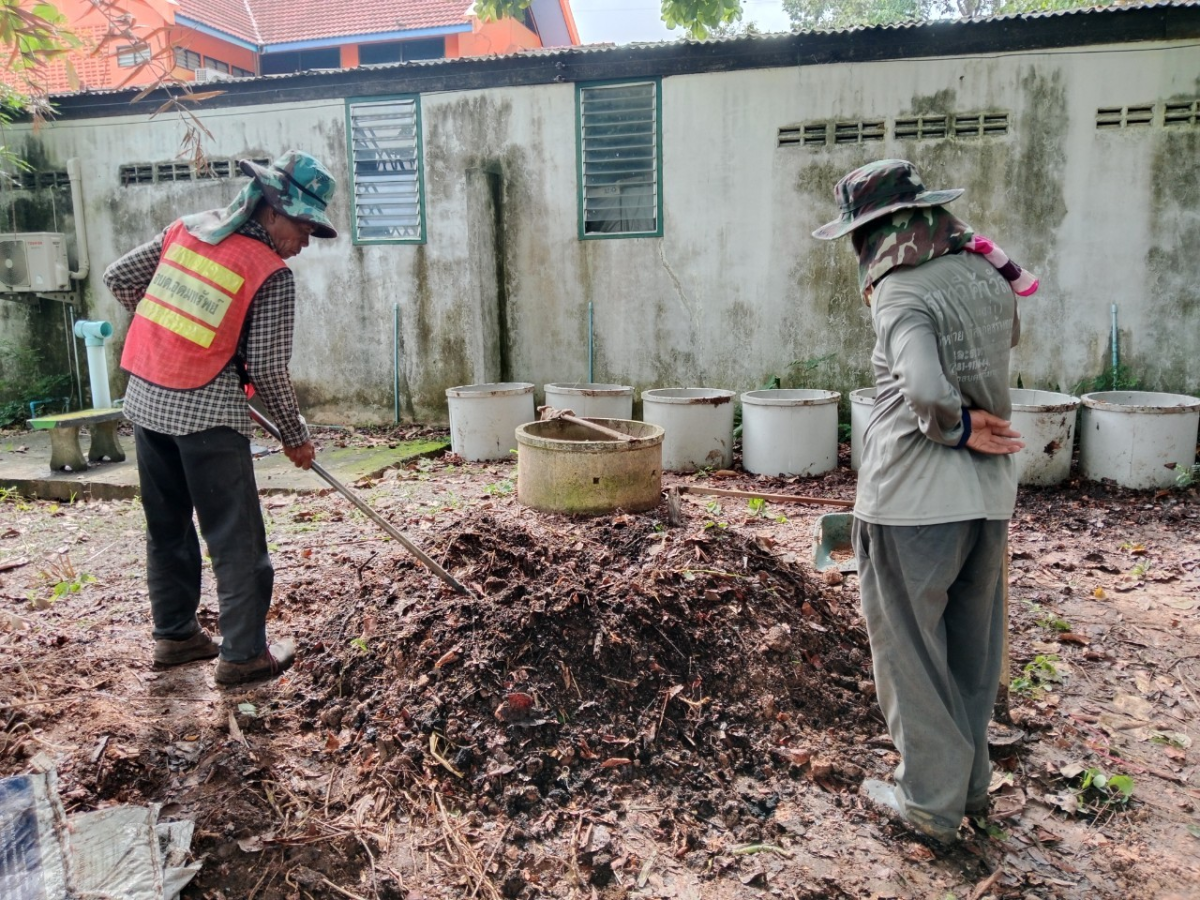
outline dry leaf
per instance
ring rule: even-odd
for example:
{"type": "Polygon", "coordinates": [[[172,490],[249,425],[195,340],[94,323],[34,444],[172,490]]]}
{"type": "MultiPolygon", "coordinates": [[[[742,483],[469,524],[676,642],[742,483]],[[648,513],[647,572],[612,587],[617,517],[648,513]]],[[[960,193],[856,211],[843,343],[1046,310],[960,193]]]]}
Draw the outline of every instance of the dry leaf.
{"type": "Polygon", "coordinates": [[[812,758],[812,752],[806,749],[782,747],[776,749],[777,754],[787,761],[790,765],[802,766],[808,763],[812,758]]]}
{"type": "Polygon", "coordinates": [[[506,700],[510,708],[518,712],[526,712],[534,706],[534,698],[528,694],[519,692],[515,692],[508,695],[506,700]]]}
{"type": "Polygon", "coordinates": [[[229,720],[228,724],[230,737],[246,745],[245,739],[237,723],[234,712],[231,710],[229,714],[229,720]]]}
{"type": "Polygon", "coordinates": [[[1068,643],[1086,646],[1090,643],[1089,639],[1082,635],[1072,632],[1063,632],[1057,635],[1059,643],[1068,643]]]}
{"type": "Polygon", "coordinates": [[[434,668],[438,669],[451,664],[457,661],[462,657],[459,648],[454,648],[441,656],[434,664],[434,668]]]}
{"type": "Polygon", "coordinates": [[[600,763],[600,768],[612,768],[622,766],[629,765],[633,762],[629,758],[617,757],[610,758],[600,763]]]}
{"type": "Polygon", "coordinates": [[[508,695],[504,701],[498,706],[494,713],[496,719],[503,722],[514,722],[523,720],[527,718],[534,705],[534,698],[526,693],[515,692],[508,695]]]}
{"type": "Polygon", "coordinates": [[[242,851],[248,853],[254,853],[261,852],[264,848],[264,841],[262,836],[256,835],[248,838],[244,838],[238,839],[237,844],[242,851]]]}

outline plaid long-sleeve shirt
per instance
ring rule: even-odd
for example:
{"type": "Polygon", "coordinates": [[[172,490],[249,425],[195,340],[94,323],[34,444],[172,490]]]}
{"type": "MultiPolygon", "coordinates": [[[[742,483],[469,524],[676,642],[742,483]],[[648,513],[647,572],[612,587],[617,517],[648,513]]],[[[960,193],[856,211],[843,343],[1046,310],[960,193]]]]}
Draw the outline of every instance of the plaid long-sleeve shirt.
{"type": "MultiPolygon", "coordinates": [[[[245,362],[257,395],[279,429],[286,447],[298,446],[309,439],[308,430],[299,417],[298,405],[287,369],[292,350],[295,309],[295,281],[292,271],[285,267],[267,278],[252,300],[237,351],[245,362]]],[[[153,431],[179,436],[221,426],[232,427],[250,438],[253,428],[235,362],[230,362],[210,384],[189,391],[159,387],[131,374],[124,402],[125,415],[135,423],[153,431]]],[[[165,232],[112,263],[104,273],[104,283],[123,306],[133,313],[144,295],[160,260],[165,232]]],[[[237,232],[274,247],[266,231],[252,219],[237,232]]]]}

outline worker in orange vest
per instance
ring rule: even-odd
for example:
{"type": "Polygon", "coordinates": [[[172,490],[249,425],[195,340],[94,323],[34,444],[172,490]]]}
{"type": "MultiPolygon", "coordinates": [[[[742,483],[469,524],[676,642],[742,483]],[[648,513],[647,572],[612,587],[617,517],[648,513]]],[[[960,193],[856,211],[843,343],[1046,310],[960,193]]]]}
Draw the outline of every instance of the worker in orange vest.
{"type": "Polygon", "coordinates": [[[127,253],[105,270],[104,283],[133,315],[120,364],[130,375],[123,409],[134,426],[142,501],[147,521],[147,577],[153,623],[155,665],[172,666],[219,656],[214,679],[220,684],[238,684],[274,676],[292,665],[296,651],[291,638],[268,643],[265,624],[273,587],[273,573],[252,465],[247,393],[255,393],[279,428],[288,458],[299,468],[309,468],[316,453],[298,408],[288,369],[292,348],[296,293],[294,276],[285,261],[307,248],[310,238],[334,238],[337,234],[326,212],[336,183],[324,166],[308,154],[291,150],[266,167],[243,159],[238,166],[251,179],[228,208],[184,216],[151,241],[127,253]],[[220,645],[200,625],[201,554],[193,521],[194,512],[211,559],[218,593],[220,645]]]}

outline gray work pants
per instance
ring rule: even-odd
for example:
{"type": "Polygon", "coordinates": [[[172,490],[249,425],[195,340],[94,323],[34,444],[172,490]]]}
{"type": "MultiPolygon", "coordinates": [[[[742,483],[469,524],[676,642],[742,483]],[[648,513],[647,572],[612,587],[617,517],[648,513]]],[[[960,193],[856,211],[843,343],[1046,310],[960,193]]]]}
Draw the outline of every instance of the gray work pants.
{"type": "Polygon", "coordinates": [[[1008,521],[977,520],[921,526],[886,526],[855,520],[852,534],[859,573],[863,609],[871,646],[878,699],[902,762],[894,773],[901,810],[907,817],[931,822],[939,828],[957,829],[969,798],[973,803],[986,797],[991,772],[986,731],[997,692],[1004,643],[1003,564],[1007,541],[1008,521]]]}

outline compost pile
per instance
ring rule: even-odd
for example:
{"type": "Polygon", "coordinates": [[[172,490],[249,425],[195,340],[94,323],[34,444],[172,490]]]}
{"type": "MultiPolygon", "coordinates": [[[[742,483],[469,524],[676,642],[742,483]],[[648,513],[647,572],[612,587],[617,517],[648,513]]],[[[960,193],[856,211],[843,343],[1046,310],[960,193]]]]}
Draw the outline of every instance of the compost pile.
{"type": "MultiPolygon", "coordinates": [[[[855,484],[848,467],[801,482],[721,471],[668,480],[668,501],[649,512],[580,519],[534,512],[518,502],[512,462],[467,467],[450,456],[413,462],[354,484],[377,509],[471,590],[457,595],[336,495],[270,493],[263,500],[276,575],[269,631],[298,637],[300,660],[284,677],[224,691],[213,684],[211,663],[155,671],[148,665],[142,510],[129,501],[7,503],[0,571],[0,774],[23,773],[50,760],[67,814],[126,804],[162,804],[161,819],[194,821],[197,875],[182,896],[196,900],[464,900],[632,900],[636,898],[735,900],[768,892],[796,900],[968,896],[1182,900],[1195,880],[1195,709],[1200,673],[1193,649],[1200,624],[1200,523],[1195,490],[1140,492],[1084,482],[1022,492],[1011,538],[1012,717],[992,728],[993,809],[953,851],[934,851],[856,796],[863,776],[887,777],[899,761],[878,712],[855,580],[813,571],[809,560],[821,507],[743,502],[748,492],[847,498],[855,484]],[[1097,795],[1083,784],[1097,773],[1134,778],[1132,798],[1097,795]]],[[[214,631],[218,605],[205,598],[199,620],[214,631]]]]}
{"type": "Polygon", "coordinates": [[[865,631],[838,587],[814,580],[764,535],[748,537],[707,519],[668,529],[652,516],[620,514],[585,521],[553,516],[484,514],[446,527],[429,547],[474,594],[458,595],[403,558],[358,567],[357,597],[334,603],[300,669],[291,701],[303,728],[326,733],[341,762],[372,773],[395,789],[435,783],[438,792],[490,817],[503,813],[527,832],[532,827],[553,828],[555,809],[604,810],[637,781],[639,790],[662,788],[679,814],[702,820],[718,815],[739,840],[765,840],[773,801],[746,804],[734,788],[740,778],[762,783],[790,773],[842,791],[864,776],[855,760],[882,729],[874,704],[865,631]]]}

